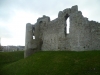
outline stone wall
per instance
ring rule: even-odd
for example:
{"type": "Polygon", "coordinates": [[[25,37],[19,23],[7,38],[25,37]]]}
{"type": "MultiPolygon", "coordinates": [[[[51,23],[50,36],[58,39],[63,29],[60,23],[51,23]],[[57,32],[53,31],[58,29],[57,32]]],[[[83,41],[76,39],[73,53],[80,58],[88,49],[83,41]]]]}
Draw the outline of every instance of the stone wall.
{"type": "Polygon", "coordinates": [[[83,16],[81,11],[78,11],[78,6],[76,5],[70,8],[64,9],[65,10],[59,12],[57,18],[51,21],[50,22],[50,17],[44,15],[43,17],[37,19],[37,22],[33,25],[29,23],[26,26],[26,33],[25,50],[25,57],[26,57],[32,54],[36,51],[40,50],[45,51],[59,51],[57,50],[62,51],[62,50],[71,51],[76,51],[93,50],[100,50],[100,23],[98,23],[94,21],[89,21],[88,18],[86,18],[83,16]],[[69,17],[70,21],[70,27],[69,32],[71,33],[67,34],[66,32],[67,28],[65,27],[67,26],[66,22],[69,17]],[[31,38],[34,36],[35,36],[35,39],[31,38]]]}
{"type": "Polygon", "coordinates": [[[71,14],[70,23],[70,35],[69,33],[70,40],[71,50],[79,51],[80,50],[87,50],[90,48],[86,47],[91,44],[89,44],[90,42],[89,43],[90,39],[90,31],[88,19],[82,16],[82,14],[79,10],[78,12],[75,12],[72,16],[71,14]]]}
{"type": "Polygon", "coordinates": [[[91,30],[91,49],[94,50],[100,50],[100,23],[94,21],[90,21],[89,23],[91,30]]]}

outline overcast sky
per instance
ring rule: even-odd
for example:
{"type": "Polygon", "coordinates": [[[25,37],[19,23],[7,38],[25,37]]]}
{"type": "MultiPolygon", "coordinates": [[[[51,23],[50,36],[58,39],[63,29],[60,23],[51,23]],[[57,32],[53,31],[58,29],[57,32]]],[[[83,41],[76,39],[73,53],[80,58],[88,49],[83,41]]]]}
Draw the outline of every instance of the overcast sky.
{"type": "Polygon", "coordinates": [[[84,17],[88,17],[89,20],[92,20],[100,22],[100,16],[99,18],[100,10],[100,0],[0,0],[0,30],[1,44],[4,45],[25,45],[25,29],[26,23],[30,23],[34,24],[38,18],[38,17],[42,17],[40,16],[45,15],[50,16],[51,20],[55,19],[57,16],[59,11],[61,11],[65,9],[66,8],[70,8],[74,5],[78,5],[78,9],[83,12],[84,17]]]}

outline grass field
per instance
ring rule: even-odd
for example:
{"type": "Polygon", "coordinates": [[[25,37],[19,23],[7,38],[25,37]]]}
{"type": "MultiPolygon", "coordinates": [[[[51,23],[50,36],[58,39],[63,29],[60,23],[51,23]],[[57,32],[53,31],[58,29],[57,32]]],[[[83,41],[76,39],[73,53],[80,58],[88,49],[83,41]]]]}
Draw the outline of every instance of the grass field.
{"type": "Polygon", "coordinates": [[[24,59],[23,58],[23,52],[18,52],[0,53],[0,75],[100,75],[100,51],[87,51],[79,52],[61,51],[39,51],[41,52],[36,52],[36,53],[24,59]]]}
{"type": "Polygon", "coordinates": [[[0,70],[2,66],[3,67],[5,65],[7,65],[17,61],[24,58],[24,54],[23,51],[20,51],[16,52],[0,52],[0,70]]]}

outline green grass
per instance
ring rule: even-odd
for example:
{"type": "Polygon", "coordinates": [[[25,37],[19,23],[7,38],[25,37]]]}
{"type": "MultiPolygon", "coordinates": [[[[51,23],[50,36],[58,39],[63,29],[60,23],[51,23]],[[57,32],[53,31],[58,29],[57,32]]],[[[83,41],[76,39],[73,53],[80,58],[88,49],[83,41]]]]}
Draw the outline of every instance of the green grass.
{"type": "MultiPolygon", "coordinates": [[[[23,58],[22,56],[16,59],[17,54],[16,53],[12,55],[13,59],[11,58],[10,60],[5,61],[6,63],[7,61],[6,65],[5,65],[1,68],[0,75],[100,75],[100,51],[88,51],[78,52],[62,51],[44,51],[46,52],[39,51],[41,52],[37,52],[29,57],[28,57],[24,59],[21,58],[23,58]],[[8,64],[8,61],[10,61],[11,60],[11,64],[10,62],[8,64]],[[14,59],[15,57],[15,61],[14,59]]],[[[8,53],[8,57],[5,57],[9,59],[9,55],[8,53]]],[[[1,52],[0,57],[2,54],[1,52]]],[[[20,51],[19,54],[21,54],[20,51]]]]}
{"type": "Polygon", "coordinates": [[[24,52],[22,51],[17,51],[15,52],[0,52],[0,67],[1,67],[10,63],[12,63],[24,58],[24,52]]]}

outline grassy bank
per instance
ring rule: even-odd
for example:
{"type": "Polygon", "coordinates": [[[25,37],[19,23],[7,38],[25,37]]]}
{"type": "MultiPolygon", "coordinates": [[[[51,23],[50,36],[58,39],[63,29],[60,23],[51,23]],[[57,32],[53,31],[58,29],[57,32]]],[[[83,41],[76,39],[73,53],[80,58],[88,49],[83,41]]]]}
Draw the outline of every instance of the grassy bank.
{"type": "Polygon", "coordinates": [[[8,64],[12,63],[24,58],[24,52],[22,51],[17,51],[15,52],[0,52],[0,67],[1,67],[8,64]]]}
{"type": "MultiPolygon", "coordinates": [[[[16,58],[16,53],[13,55],[9,57],[14,57],[12,58],[6,57],[7,59],[5,62],[11,61],[9,63],[9,64],[4,65],[1,69],[0,75],[100,75],[100,51],[89,51],[77,52],[63,51],[59,52],[61,51],[53,51],[49,52],[51,51],[48,51],[44,52],[38,52],[29,57],[28,57],[24,59],[21,58],[23,58],[22,56],[17,59],[16,58]],[[15,58],[16,60],[12,60],[15,58]]],[[[9,56],[9,54],[7,55],[9,56]]],[[[2,61],[4,62],[4,60],[2,61]]]]}

